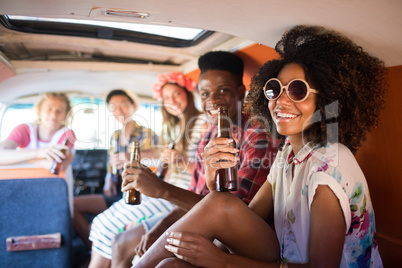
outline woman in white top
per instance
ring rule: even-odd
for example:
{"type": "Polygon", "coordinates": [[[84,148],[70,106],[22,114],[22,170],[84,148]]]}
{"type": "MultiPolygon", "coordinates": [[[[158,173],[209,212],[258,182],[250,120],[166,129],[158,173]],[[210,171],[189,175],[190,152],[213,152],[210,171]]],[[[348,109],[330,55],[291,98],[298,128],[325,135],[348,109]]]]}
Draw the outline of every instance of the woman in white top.
{"type": "Polygon", "coordinates": [[[21,124],[14,128],[7,138],[0,143],[0,165],[8,165],[15,164],[26,161],[34,161],[49,170],[54,160],[62,161],[61,170],[64,170],[72,161],[74,156],[71,152],[75,141],[75,136],[73,131],[65,127],[71,109],[71,105],[67,96],[62,93],[46,93],[42,99],[36,105],[38,117],[38,122],[21,124]],[[66,138],[68,139],[68,144],[63,146],[63,143],[66,138]],[[62,149],[66,149],[66,154],[63,154],[62,149]]]}
{"type": "Polygon", "coordinates": [[[230,194],[215,192],[214,175],[218,159],[224,156],[233,162],[224,162],[225,167],[236,165],[235,151],[227,145],[227,139],[206,145],[203,156],[208,187],[212,192],[169,229],[140,260],[136,267],[253,267],[383,267],[377,244],[374,211],[365,177],[353,155],[364,139],[368,131],[377,124],[379,112],[383,106],[385,89],[383,63],[340,34],[320,27],[296,26],[285,33],[275,49],[281,57],[266,63],[253,78],[245,108],[262,121],[269,122],[284,139],[267,180],[248,206],[230,194]],[[218,239],[230,249],[231,254],[220,250],[212,243],[212,239],[218,239]]]}

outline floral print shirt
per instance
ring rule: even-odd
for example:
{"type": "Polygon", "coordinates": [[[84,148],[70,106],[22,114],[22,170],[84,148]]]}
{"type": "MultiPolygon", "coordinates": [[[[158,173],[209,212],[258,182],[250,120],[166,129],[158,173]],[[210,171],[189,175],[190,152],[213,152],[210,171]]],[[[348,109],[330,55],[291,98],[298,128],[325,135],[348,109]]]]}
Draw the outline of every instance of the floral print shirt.
{"type": "MultiPolygon", "coordinates": [[[[123,131],[122,129],[116,130],[112,135],[110,140],[110,144],[109,155],[111,155],[117,152],[130,152],[129,146],[132,141],[137,141],[140,143],[141,151],[146,151],[151,150],[154,146],[158,144],[158,136],[150,129],[140,125],[133,120],[134,128],[130,135],[130,139],[126,145],[119,145],[120,136],[123,131]],[[117,150],[115,148],[117,144],[117,150]]],[[[112,172],[112,168],[108,160],[107,169],[108,172],[112,172]]]]}
{"type": "Polygon", "coordinates": [[[383,267],[377,244],[374,212],[366,180],[354,156],[346,146],[338,143],[322,146],[313,146],[308,142],[295,156],[290,145],[286,143],[282,150],[278,152],[275,162],[268,177],[273,189],[275,230],[281,247],[281,257],[288,263],[308,263],[308,243],[310,223],[310,209],[318,185],[327,185],[332,190],[339,200],[344,215],[346,230],[343,252],[340,267],[383,267]]]}

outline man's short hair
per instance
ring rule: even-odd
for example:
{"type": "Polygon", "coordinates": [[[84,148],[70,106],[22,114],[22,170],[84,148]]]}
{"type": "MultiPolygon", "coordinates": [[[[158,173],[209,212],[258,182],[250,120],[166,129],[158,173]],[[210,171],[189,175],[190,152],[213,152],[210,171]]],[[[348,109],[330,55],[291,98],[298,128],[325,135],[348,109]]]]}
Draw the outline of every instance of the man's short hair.
{"type": "Polygon", "coordinates": [[[241,58],[237,56],[232,53],[224,51],[212,51],[203,55],[199,58],[198,63],[201,73],[203,73],[209,70],[220,70],[227,71],[231,73],[237,77],[239,81],[243,81],[244,64],[241,58]]]}

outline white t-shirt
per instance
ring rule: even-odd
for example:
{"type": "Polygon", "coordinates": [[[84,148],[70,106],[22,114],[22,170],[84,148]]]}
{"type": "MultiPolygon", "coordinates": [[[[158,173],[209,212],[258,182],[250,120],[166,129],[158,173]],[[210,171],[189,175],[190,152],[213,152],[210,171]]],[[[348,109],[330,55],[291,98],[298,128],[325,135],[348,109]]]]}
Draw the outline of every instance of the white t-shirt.
{"type": "Polygon", "coordinates": [[[275,229],[280,245],[282,258],[290,263],[308,263],[308,244],[310,224],[310,209],[318,185],[328,185],[339,200],[344,215],[346,228],[344,247],[340,267],[383,267],[375,235],[376,231],[373,208],[366,180],[354,156],[346,146],[337,143],[326,146],[313,146],[306,144],[295,157],[291,147],[288,142],[278,153],[267,180],[271,183],[273,190],[275,229]],[[292,168],[294,164],[294,176],[292,176],[292,168]]]}

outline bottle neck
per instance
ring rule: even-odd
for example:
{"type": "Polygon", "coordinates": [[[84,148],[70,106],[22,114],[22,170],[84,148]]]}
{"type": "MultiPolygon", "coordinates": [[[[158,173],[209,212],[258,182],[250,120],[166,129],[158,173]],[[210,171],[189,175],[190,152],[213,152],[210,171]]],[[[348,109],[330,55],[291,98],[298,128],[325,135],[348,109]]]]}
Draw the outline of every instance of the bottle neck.
{"type": "Polygon", "coordinates": [[[134,160],[138,162],[140,162],[141,157],[140,155],[140,151],[139,142],[132,142],[132,148],[130,160],[134,160]]]}
{"type": "Polygon", "coordinates": [[[218,137],[224,137],[229,138],[233,137],[231,135],[230,120],[228,116],[228,110],[226,109],[219,108],[218,111],[218,137]]]}
{"type": "MultiPolygon", "coordinates": [[[[68,138],[66,136],[65,139],[64,139],[62,144],[66,146],[68,146],[69,142],[68,138]]],[[[62,149],[62,152],[65,153],[66,151],[66,149],[62,149]]]]}
{"type": "Polygon", "coordinates": [[[171,150],[175,149],[175,142],[171,141],[170,143],[169,141],[168,149],[172,149],[171,150]]]}

